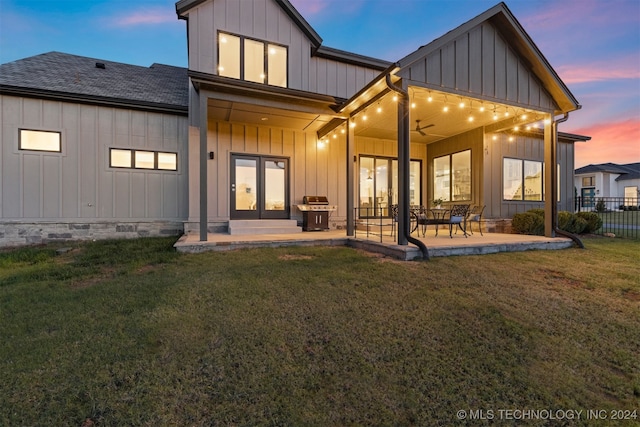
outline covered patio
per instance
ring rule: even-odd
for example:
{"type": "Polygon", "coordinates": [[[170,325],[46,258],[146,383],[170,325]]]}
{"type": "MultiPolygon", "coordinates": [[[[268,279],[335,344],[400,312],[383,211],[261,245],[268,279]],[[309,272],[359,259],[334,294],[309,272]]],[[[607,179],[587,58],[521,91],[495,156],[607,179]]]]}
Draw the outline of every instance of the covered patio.
{"type": "MultiPolygon", "coordinates": [[[[198,234],[194,233],[183,235],[174,246],[178,252],[195,253],[210,251],[223,251],[254,248],[296,246],[347,246],[380,254],[393,258],[406,261],[423,259],[423,254],[417,246],[409,245],[399,245],[389,231],[377,232],[356,231],[354,236],[346,236],[344,230],[330,230],[332,231],[296,233],[291,234],[233,235],[222,233],[209,233],[206,241],[201,241],[198,234]]],[[[459,233],[450,238],[447,230],[440,230],[437,237],[431,228],[424,237],[413,234],[415,238],[423,242],[428,248],[429,257],[437,257],[463,255],[480,255],[504,252],[515,252],[531,250],[552,250],[570,248],[573,244],[572,240],[567,238],[552,238],[537,236],[497,233],[485,233],[482,237],[478,232],[465,237],[459,233]]]]}

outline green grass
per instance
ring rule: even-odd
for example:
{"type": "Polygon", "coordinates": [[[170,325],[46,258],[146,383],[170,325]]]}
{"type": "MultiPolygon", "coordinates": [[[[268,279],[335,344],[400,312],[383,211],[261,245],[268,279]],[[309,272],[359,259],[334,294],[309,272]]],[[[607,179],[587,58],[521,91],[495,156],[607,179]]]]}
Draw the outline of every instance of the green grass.
{"type": "MultiPolygon", "coordinates": [[[[433,259],[429,262],[397,262],[342,247],[283,248],[183,255],[174,253],[171,239],[145,239],[76,245],[72,251],[57,256],[54,246],[0,252],[0,425],[80,425],[87,419],[100,426],[145,425],[463,425],[456,417],[457,410],[546,409],[637,410],[640,403],[640,243],[632,240],[585,238],[586,250],[573,249],[433,259]]],[[[525,425],[548,425],[548,421],[532,421],[525,425]]],[[[591,424],[585,418],[570,425],[591,424]]],[[[639,425],[637,419],[621,425],[639,425]]]]}

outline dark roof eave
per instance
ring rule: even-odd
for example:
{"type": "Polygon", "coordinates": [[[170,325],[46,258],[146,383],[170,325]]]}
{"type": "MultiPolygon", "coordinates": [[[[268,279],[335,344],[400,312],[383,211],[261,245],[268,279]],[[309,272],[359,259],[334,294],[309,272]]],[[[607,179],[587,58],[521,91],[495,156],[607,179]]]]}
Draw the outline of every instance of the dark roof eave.
{"type": "Polygon", "coordinates": [[[393,63],[383,60],[353,53],[337,49],[324,46],[320,46],[315,52],[315,56],[332,60],[336,60],[340,62],[363,67],[370,68],[380,71],[386,70],[393,63]]]}
{"type": "Polygon", "coordinates": [[[330,108],[335,111],[344,100],[341,98],[293,89],[271,86],[224,77],[192,70],[188,70],[188,74],[197,90],[200,84],[208,85],[216,88],[217,91],[267,98],[277,97],[287,99],[295,103],[300,103],[320,105],[330,108]]]}
{"type": "Polygon", "coordinates": [[[4,95],[19,96],[42,99],[111,107],[133,109],[154,112],[188,116],[188,105],[177,105],[157,103],[119,98],[111,98],[92,95],[78,94],[63,92],[3,85],[0,85],[0,94],[4,95]]]}

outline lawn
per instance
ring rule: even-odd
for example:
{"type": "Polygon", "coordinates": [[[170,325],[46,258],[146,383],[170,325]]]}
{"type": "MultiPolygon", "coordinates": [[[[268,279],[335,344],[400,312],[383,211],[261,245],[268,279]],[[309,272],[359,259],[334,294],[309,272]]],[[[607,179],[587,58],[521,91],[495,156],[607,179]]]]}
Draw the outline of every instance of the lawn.
{"type": "Polygon", "coordinates": [[[586,250],[540,251],[432,259],[428,262],[398,262],[344,247],[312,247],[246,250],[188,255],[174,253],[172,239],[146,239],[73,244],[68,252],[56,253],[57,245],[0,252],[0,425],[95,426],[146,425],[150,426],[251,425],[324,426],[361,425],[465,425],[469,417],[480,418],[471,425],[517,425],[518,410],[536,411],[540,420],[527,420],[524,425],[603,425],[594,416],[632,418],[611,425],[640,425],[640,243],[636,240],[585,238],[586,250]]]}

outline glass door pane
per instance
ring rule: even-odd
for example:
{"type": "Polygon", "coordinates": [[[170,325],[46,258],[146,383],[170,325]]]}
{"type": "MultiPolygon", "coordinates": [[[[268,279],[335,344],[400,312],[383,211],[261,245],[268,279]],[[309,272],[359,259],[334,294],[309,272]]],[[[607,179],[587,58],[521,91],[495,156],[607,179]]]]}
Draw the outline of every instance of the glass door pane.
{"type": "Polygon", "coordinates": [[[361,217],[373,216],[374,212],[374,159],[367,157],[361,157],[360,160],[359,187],[359,211],[361,217]]]}
{"type": "Polygon", "coordinates": [[[388,216],[388,209],[390,189],[389,180],[389,159],[376,159],[375,192],[376,196],[375,203],[375,210],[376,216],[388,216]]]}
{"type": "Polygon", "coordinates": [[[265,211],[285,211],[286,207],[286,162],[283,160],[264,160],[264,207],[265,211]]]}
{"type": "Polygon", "coordinates": [[[257,159],[236,158],[235,161],[235,211],[255,211],[257,207],[257,159]]]}

